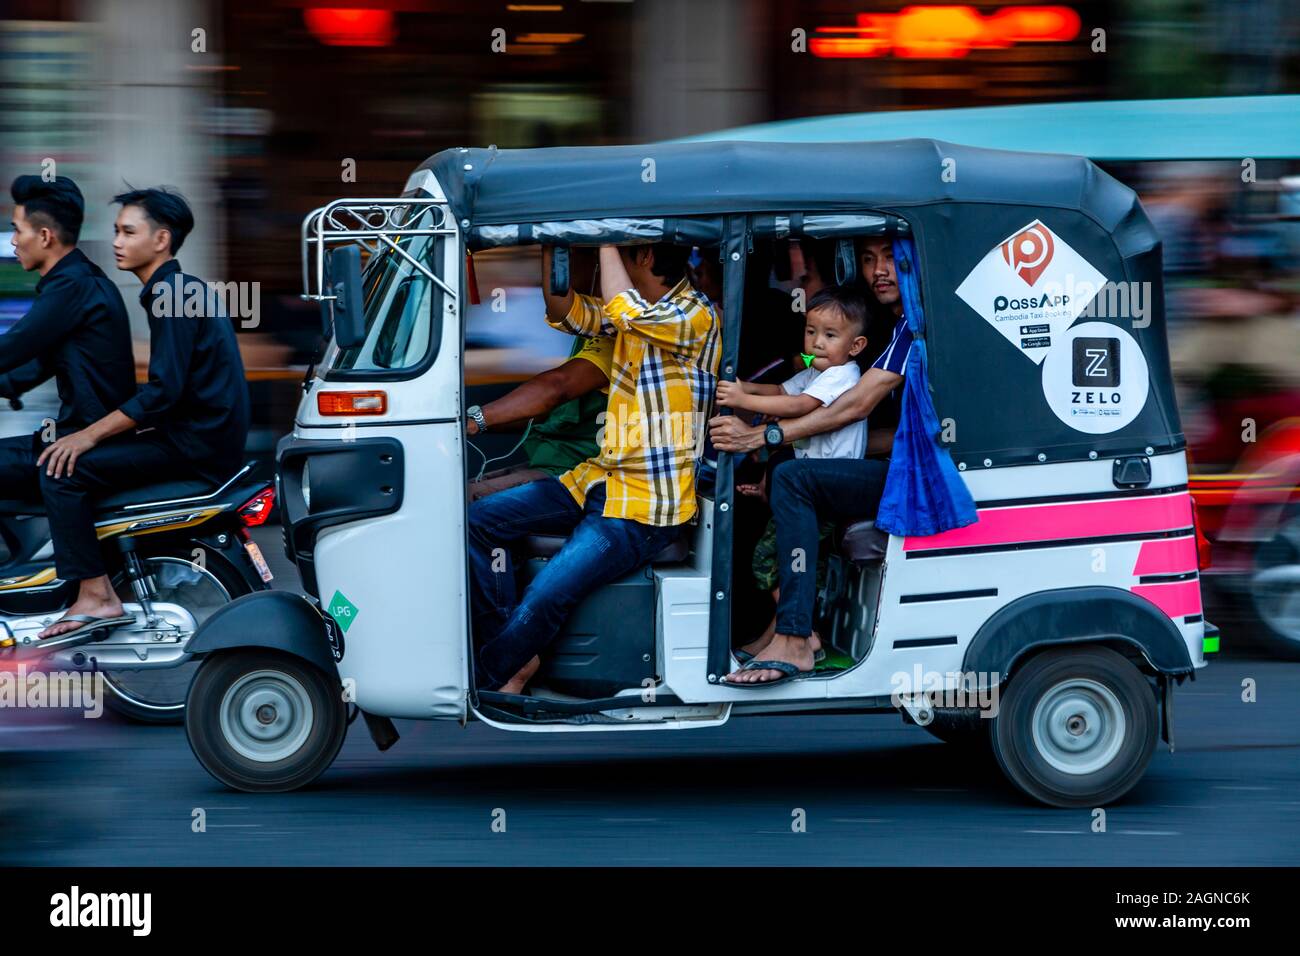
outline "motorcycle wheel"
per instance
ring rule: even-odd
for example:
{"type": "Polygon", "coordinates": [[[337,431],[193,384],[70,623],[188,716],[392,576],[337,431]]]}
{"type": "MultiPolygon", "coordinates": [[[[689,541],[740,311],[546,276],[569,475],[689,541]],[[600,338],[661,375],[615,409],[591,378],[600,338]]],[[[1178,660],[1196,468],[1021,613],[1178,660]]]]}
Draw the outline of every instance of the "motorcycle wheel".
{"type": "MultiPolygon", "coordinates": [[[[188,555],[161,554],[140,556],[155,585],[154,601],[178,604],[186,608],[199,626],[216,610],[251,590],[235,571],[219,560],[210,560],[199,569],[188,555]]],[[[155,724],[179,724],[183,722],[186,695],[199,662],[187,660],[174,667],[150,670],[104,669],[105,707],[137,722],[155,724]]],[[[136,601],[124,568],[113,576],[113,585],[121,601],[136,601]]]]}

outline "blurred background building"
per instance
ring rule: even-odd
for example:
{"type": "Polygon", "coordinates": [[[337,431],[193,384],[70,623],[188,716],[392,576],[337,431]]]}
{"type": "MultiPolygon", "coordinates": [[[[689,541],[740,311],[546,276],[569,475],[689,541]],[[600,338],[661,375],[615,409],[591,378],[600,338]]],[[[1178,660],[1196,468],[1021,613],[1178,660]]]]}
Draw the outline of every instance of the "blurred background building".
{"type": "MultiPolygon", "coordinates": [[[[903,3],[884,0],[584,0],[533,2],[442,0],[347,0],[346,10],[304,0],[6,0],[0,28],[0,160],[6,177],[39,170],[47,158],[81,183],[89,202],[83,247],[112,275],[110,196],[125,184],[175,184],[193,201],[199,224],[181,255],[187,268],[212,279],[260,283],[260,324],[240,333],[260,419],[257,443],[263,450],[290,425],[298,380],[320,343],[316,309],[299,301],[298,230],[304,213],[332,198],[395,195],[414,166],[437,150],[462,143],[511,147],[651,141],[746,124],[825,114],[1064,101],[1277,93],[1296,88],[1300,75],[1300,19],[1291,0],[1079,0],[1057,5],[903,3]]],[[[1259,195],[1245,197],[1236,170],[1174,163],[1116,170],[1144,193],[1167,236],[1178,318],[1275,315],[1274,336],[1296,327],[1296,233],[1250,220],[1262,212],[1259,195]]],[[[541,336],[504,351],[488,316],[471,321],[471,343],[498,350],[496,359],[469,365],[478,381],[517,379],[556,359],[564,347],[541,336]]],[[[1188,347],[1174,352],[1202,386],[1250,389],[1261,368],[1276,379],[1288,359],[1268,338],[1221,381],[1201,364],[1217,347],[1182,325],[1188,347]]],[[[0,258],[0,328],[23,313],[35,282],[10,259],[0,258]]],[[[488,283],[522,288],[534,283],[531,266],[487,261],[488,283]]],[[[1300,166],[1274,163],[1260,177],[1277,183],[1300,166]]],[[[148,340],[143,314],[134,314],[142,363],[148,340]]],[[[138,294],[134,277],[120,277],[128,303],[138,294]]],[[[1290,200],[1274,189],[1273,207],[1290,200]]]]}

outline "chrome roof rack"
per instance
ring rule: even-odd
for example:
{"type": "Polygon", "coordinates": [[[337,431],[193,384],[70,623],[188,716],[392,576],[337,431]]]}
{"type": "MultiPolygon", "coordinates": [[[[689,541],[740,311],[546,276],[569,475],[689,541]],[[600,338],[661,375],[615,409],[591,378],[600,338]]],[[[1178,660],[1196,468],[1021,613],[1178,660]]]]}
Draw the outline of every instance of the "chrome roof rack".
{"type": "Polygon", "coordinates": [[[390,198],[386,199],[339,199],[312,211],[304,218],[301,229],[303,300],[329,301],[336,297],[325,293],[325,249],[327,244],[358,243],[373,257],[388,248],[405,258],[427,278],[454,298],[453,289],[397,243],[397,238],[415,236],[451,236],[456,234],[454,223],[444,202],[431,198],[390,198]],[[431,213],[432,222],[422,223],[431,213]],[[314,262],[314,290],[311,274],[314,262]]]}

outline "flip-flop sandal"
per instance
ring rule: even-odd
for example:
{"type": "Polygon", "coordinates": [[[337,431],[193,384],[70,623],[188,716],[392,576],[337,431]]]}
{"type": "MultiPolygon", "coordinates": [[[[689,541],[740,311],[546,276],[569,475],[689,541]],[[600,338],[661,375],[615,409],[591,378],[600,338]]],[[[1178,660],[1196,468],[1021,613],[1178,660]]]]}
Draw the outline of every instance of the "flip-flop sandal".
{"type": "Polygon", "coordinates": [[[774,680],[757,682],[732,682],[724,679],[722,683],[728,686],[739,688],[747,688],[770,687],[790,681],[812,676],[816,671],[802,671],[795,665],[782,661],[751,660],[742,666],[739,670],[778,670],[783,676],[774,680]]]}
{"type": "MultiPolygon", "coordinates": [[[[731,653],[740,664],[746,664],[754,659],[754,655],[739,649],[733,649],[731,653]]],[[[814,654],[814,663],[820,663],[826,660],[826,652],[823,648],[819,648],[814,654]]]]}
{"type": "Polygon", "coordinates": [[[80,623],[81,627],[47,638],[40,639],[18,646],[18,656],[42,656],[57,650],[89,641],[95,631],[112,628],[134,623],[136,619],[134,615],[129,614],[108,618],[79,614],[62,617],[59,621],[70,621],[80,623]]]}

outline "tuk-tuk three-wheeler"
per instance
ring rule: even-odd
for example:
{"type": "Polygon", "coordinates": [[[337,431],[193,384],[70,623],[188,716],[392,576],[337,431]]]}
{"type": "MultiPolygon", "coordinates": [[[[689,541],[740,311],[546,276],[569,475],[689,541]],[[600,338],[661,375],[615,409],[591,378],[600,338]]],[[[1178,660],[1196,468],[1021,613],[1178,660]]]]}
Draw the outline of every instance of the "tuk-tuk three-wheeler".
{"type": "MultiPolygon", "coordinates": [[[[1139,781],[1161,736],[1171,744],[1172,689],[1200,668],[1218,633],[1202,617],[1195,522],[1165,340],[1159,240],[1133,192],[1083,158],[977,149],[920,139],[866,144],[711,143],[523,150],[451,148],[415,169],[400,198],[335,201],[307,215],[302,232],[306,294],[324,301],[334,335],[276,455],[284,541],[309,597],[282,590],[245,596],[210,617],[188,648],[204,658],[187,697],[186,732],[197,758],[220,782],[245,791],[285,791],[313,782],[332,762],[358,712],[382,750],[397,738],[392,719],[479,720],[501,730],[553,733],[715,728],[736,716],[895,711],[945,740],[986,747],[1015,787],[1050,806],[1096,806],[1119,798],[1139,781]],[[564,249],[608,243],[674,242],[718,254],[723,272],[721,378],[734,378],[744,317],[745,266],[756,247],[805,237],[833,241],[839,261],[852,263],[852,242],[875,235],[908,244],[924,318],[911,316],[943,445],[978,520],[934,534],[886,533],[864,520],[835,534],[817,610],[821,636],[847,664],[768,688],[734,688],[721,679],[734,669],[731,599],[734,561],[733,454],[717,454],[717,479],[679,540],[641,569],[585,597],[549,648],[527,693],[514,695],[475,688],[467,575],[465,482],[471,462],[464,422],[464,327],[474,251],[541,244],[557,249],[549,281],[558,292],[567,284],[564,249]],[[359,246],[371,251],[363,274],[359,246]]],[[[525,582],[564,540],[531,535],[514,556],[525,582]]]]}

